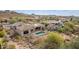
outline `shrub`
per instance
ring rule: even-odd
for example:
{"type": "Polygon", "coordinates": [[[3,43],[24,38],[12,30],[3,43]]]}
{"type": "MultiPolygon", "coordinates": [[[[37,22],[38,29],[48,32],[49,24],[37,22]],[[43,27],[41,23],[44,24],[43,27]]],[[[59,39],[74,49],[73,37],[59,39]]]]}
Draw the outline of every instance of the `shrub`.
{"type": "Polygon", "coordinates": [[[6,34],[5,33],[4,31],[0,31],[0,37],[2,37],[6,34]]]}
{"type": "Polygon", "coordinates": [[[65,43],[65,47],[63,48],[70,49],[79,49],[79,37],[75,38],[73,38],[69,43],[65,43]]]}
{"type": "Polygon", "coordinates": [[[74,32],[75,27],[74,23],[70,22],[65,22],[63,27],[61,27],[57,30],[60,32],[67,33],[72,32],[70,33],[74,32]]]}
{"type": "Polygon", "coordinates": [[[15,19],[11,19],[9,22],[12,24],[18,21],[15,19]]]}
{"type": "Polygon", "coordinates": [[[9,49],[15,49],[17,47],[15,45],[11,44],[10,46],[9,44],[9,49]]]}
{"type": "Polygon", "coordinates": [[[8,41],[2,38],[0,38],[0,48],[6,48],[7,42],[8,41]]]}
{"type": "Polygon", "coordinates": [[[47,39],[43,42],[42,43],[41,47],[40,48],[52,49],[55,48],[63,48],[64,43],[64,39],[59,33],[55,32],[50,32],[48,35],[47,39]]]}
{"type": "Polygon", "coordinates": [[[76,38],[73,40],[72,40],[71,44],[70,44],[73,49],[79,49],[79,37],[77,38],[76,38]]]}
{"type": "Polygon", "coordinates": [[[75,25],[74,27],[74,23],[70,22],[67,22],[63,25],[65,25],[73,29],[74,29],[75,25]]]}

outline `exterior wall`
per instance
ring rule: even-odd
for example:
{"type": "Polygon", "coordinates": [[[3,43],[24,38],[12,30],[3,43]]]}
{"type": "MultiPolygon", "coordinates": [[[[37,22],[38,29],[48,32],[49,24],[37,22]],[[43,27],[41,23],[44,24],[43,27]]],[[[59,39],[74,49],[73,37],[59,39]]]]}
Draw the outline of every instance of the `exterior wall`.
{"type": "Polygon", "coordinates": [[[22,36],[23,36],[23,32],[19,30],[16,30],[16,34],[17,33],[22,36]]]}

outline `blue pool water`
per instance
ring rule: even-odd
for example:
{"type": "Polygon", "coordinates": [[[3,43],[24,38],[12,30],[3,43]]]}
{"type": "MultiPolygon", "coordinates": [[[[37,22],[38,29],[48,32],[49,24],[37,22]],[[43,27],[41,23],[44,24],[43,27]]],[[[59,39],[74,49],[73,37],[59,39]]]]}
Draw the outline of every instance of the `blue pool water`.
{"type": "Polygon", "coordinates": [[[43,32],[39,31],[41,32],[36,32],[35,34],[40,36],[44,35],[45,32],[43,32]]]}

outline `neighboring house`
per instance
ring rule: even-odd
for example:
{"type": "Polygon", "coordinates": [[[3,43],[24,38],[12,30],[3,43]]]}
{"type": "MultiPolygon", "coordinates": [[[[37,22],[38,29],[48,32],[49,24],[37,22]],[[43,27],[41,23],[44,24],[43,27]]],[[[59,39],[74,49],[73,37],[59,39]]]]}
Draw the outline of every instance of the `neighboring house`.
{"type": "Polygon", "coordinates": [[[12,25],[8,23],[2,23],[3,28],[9,30],[10,30],[12,25]]]}
{"type": "Polygon", "coordinates": [[[60,19],[63,23],[64,22],[70,21],[70,18],[59,18],[59,21],[60,19]]]}
{"type": "Polygon", "coordinates": [[[47,28],[49,31],[57,30],[59,27],[63,26],[63,21],[62,23],[59,19],[59,21],[51,20],[46,23],[48,23],[47,28]]]}
{"type": "Polygon", "coordinates": [[[1,23],[7,23],[11,20],[7,18],[2,18],[4,19],[0,20],[1,23]]]}

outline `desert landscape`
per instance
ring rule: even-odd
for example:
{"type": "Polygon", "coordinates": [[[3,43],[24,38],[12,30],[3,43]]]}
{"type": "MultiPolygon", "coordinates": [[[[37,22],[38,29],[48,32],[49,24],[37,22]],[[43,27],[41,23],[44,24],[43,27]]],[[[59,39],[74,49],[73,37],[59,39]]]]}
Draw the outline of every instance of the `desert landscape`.
{"type": "Polygon", "coordinates": [[[19,13],[15,11],[6,10],[4,11],[0,11],[0,49],[78,49],[79,47],[79,17],[77,16],[71,16],[73,15],[69,16],[55,15],[43,15],[29,14],[19,13]]]}

